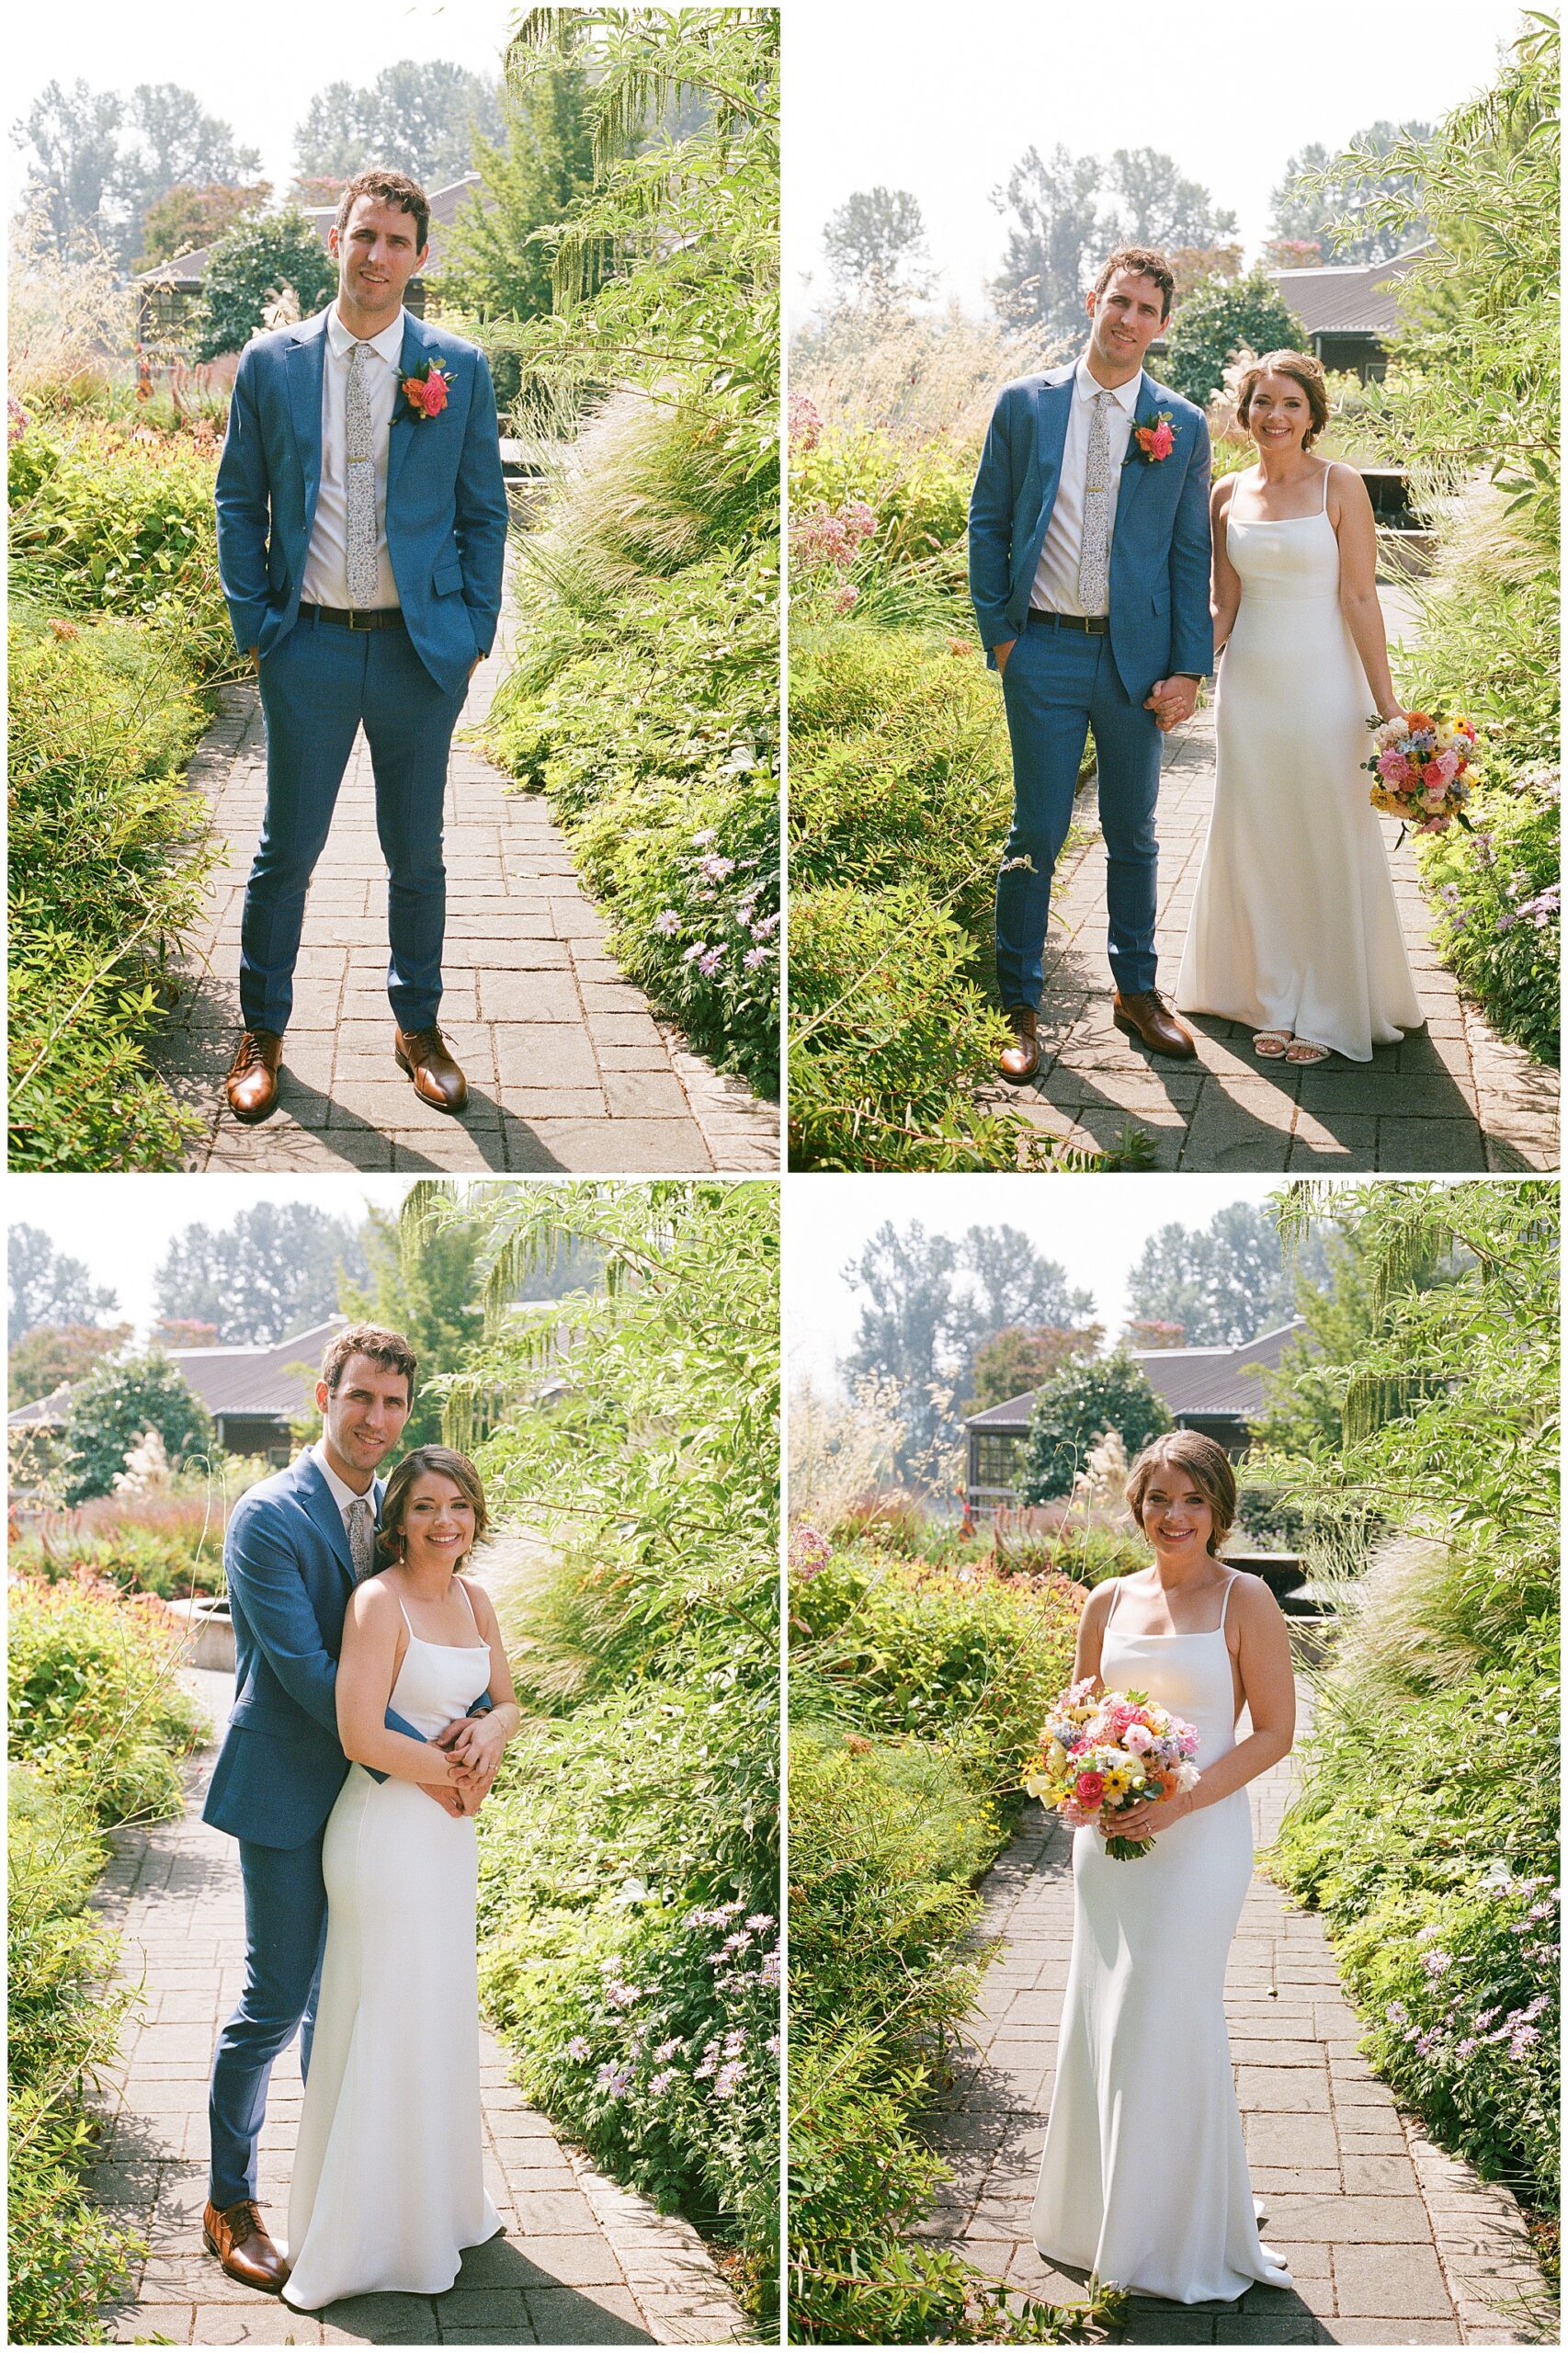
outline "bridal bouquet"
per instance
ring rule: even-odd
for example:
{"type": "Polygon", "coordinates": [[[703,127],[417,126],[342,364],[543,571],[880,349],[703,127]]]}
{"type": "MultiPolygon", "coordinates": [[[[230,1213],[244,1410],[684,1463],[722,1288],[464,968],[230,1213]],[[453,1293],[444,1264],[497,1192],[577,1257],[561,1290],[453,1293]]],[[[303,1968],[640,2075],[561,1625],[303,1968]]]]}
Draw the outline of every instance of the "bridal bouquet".
{"type": "Polygon", "coordinates": [[[1106,1691],[1095,1697],[1092,1679],[1073,1685],[1053,1705],[1022,1780],[1026,1790],[1052,1807],[1071,1828],[1097,1827],[1105,1837],[1107,1855],[1116,1859],[1137,1859],[1150,1851],[1153,1839],[1138,1841],[1115,1836],[1115,1817],[1133,1805],[1193,1787],[1199,1777],[1192,1759],[1199,1741],[1195,1728],[1139,1692],[1106,1691]]]}
{"type": "Polygon", "coordinates": [[[1473,724],[1460,714],[1433,715],[1415,710],[1395,720],[1367,722],[1373,733],[1374,754],[1364,765],[1376,779],[1369,797],[1374,807],[1426,833],[1442,832],[1455,820],[1471,831],[1463,808],[1471,789],[1464,779],[1477,735],[1473,724]]]}

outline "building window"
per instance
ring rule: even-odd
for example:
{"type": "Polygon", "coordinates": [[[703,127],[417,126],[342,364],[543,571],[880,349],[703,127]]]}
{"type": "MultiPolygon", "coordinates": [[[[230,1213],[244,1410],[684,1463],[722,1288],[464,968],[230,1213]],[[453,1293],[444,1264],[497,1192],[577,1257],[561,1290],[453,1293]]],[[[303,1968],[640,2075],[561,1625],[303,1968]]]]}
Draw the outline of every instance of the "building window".
{"type": "Polygon", "coordinates": [[[1017,1468],[1026,1441],[1020,1435],[991,1432],[975,1433],[973,1483],[977,1487],[1010,1489],[1014,1485],[1017,1468]]]}

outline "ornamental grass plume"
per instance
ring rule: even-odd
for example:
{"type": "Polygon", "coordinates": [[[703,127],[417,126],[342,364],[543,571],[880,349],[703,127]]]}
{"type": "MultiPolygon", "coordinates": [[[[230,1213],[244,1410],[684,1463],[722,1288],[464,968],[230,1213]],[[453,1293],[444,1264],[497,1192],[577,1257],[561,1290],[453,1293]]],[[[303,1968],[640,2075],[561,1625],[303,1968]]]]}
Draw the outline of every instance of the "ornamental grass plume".
{"type": "Polygon", "coordinates": [[[36,209],[19,218],[11,244],[8,312],[7,384],[13,402],[51,404],[52,399],[80,400],[102,390],[131,360],[135,347],[132,297],[118,281],[113,260],[96,241],[86,244],[77,258],[63,259],[52,249],[45,216],[36,209]]]}

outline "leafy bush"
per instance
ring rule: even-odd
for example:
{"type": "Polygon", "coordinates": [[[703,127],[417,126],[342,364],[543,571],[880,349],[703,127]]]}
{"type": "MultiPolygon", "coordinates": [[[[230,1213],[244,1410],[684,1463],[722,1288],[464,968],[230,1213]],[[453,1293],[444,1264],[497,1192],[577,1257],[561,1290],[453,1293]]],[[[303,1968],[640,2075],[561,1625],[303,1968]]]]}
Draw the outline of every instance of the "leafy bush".
{"type": "Polygon", "coordinates": [[[232,658],[212,540],[212,460],[191,446],[84,426],[52,438],[32,428],[10,450],[14,559],[10,670],[11,1165],[25,1168],[165,1168],[177,1164],[193,1124],[145,1063],[145,1045],[157,1019],[162,967],[171,944],[196,915],[214,851],[201,844],[206,805],[185,787],[184,769],[209,715],[203,689],[232,658]]]}
{"type": "Polygon", "coordinates": [[[1171,1427],[1169,1413],[1130,1352],[1119,1349],[1106,1357],[1065,1367],[1038,1390],[1018,1489],[1020,1500],[1029,1505],[1069,1495],[1096,1438],[1112,1429],[1119,1435],[1129,1461],[1156,1435],[1171,1427]]]}
{"type": "Polygon", "coordinates": [[[526,625],[516,665],[492,708],[488,740],[496,758],[524,783],[548,791],[590,886],[606,901],[622,964],[706,1053],[767,1092],[778,1086],[778,563],[776,472],[745,476],[742,439],[716,433],[703,414],[619,395],[581,438],[541,531],[528,543],[517,590],[526,625]]]}
{"type": "Polygon", "coordinates": [[[211,1418],[165,1352],[153,1347],[144,1355],[97,1365],[74,1388],[62,1438],[68,1505],[108,1495],[138,1437],[155,1430],[169,1462],[177,1466],[189,1456],[210,1457],[217,1445],[211,1418]]]}
{"type": "MultiPolygon", "coordinates": [[[[865,426],[824,431],[811,404],[797,398],[791,405],[791,506],[800,512],[816,506],[836,510],[850,499],[865,501],[878,515],[878,550],[889,563],[918,563],[946,551],[960,551],[967,532],[968,503],[980,452],[937,440],[911,445],[881,427],[865,426]]],[[[961,567],[949,576],[951,585],[961,592],[966,577],[961,567]]]]}
{"type": "Polygon", "coordinates": [[[291,289],[298,300],[298,316],[308,319],[337,291],[337,265],[323,245],[313,225],[298,210],[288,211],[238,222],[213,244],[207,262],[196,332],[195,358],[201,362],[241,349],[263,326],[265,307],[281,290],[291,289]]]}
{"type": "Polygon", "coordinates": [[[192,1542],[171,1542],[167,1536],[153,1529],[127,1526],[111,1533],[81,1535],[52,1540],[48,1547],[36,1535],[21,1539],[11,1547],[11,1563],[19,1574],[52,1585],[77,1578],[78,1573],[124,1591],[150,1595],[164,1600],[217,1594],[223,1590],[221,1519],[209,1529],[203,1544],[199,1521],[205,1516],[198,1506],[199,1525],[192,1542]]]}
{"type": "Polygon", "coordinates": [[[18,1583],[12,1587],[7,1666],[11,1756],[78,1792],[92,1816],[103,1824],[165,1819],[179,1812],[182,1793],[171,1758],[194,1747],[200,1734],[200,1714],[176,1680],[176,1641],[154,1601],[126,1601],[115,1591],[81,1583],[40,1588],[18,1583]]]}
{"type": "Polygon", "coordinates": [[[1238,1485],[1237,1528],[1259,1543],[1288,1552],[1300,1548],[1307,1532],[1307,1515],[1281,1483],[1244,1478],[1238,1485]]]}
{"type": "Polygon", "coordinates": [[[1560,1056],[1559,972],[1561,950],[1560,776],[1555,769],[1535,769],[1495,790],[1477,791],[1470,806],[1475,832],[1428,836],[1417,846],[1423,881],[1435,901],[1435,941],[1440,954],[1503,1035],[1517,1040],[1541,1061],[1555,1065],[1560,1056]]]}
{"type": "Polygon", "coordinates": [[[1165,337],[1166,356],[1161,366],[1161,379],[1202,408],[1221,388],[1227,366],[1244,346],[1261,355],[1277,349],[1305,349],[1306,332],[1259,265],[1244,276],[1230,279],[1210,278],[1176,305],[1165,337]]]}
{"type": "Polygon", "coordinates": [[[116,1944],[85,1906],[104,1859],[104,1849],[69,1789],[47,1775],[12,1768],[8,1809],[8,2083],[9,2088],[8,2253],[8,2338],[17,2345],[102,2343],[100,2309],[146,2247],[135,2234],[110,2227],[80,2186],[78,2172],[91,2154],[93,2127],[85,2100],[96,2071],[112,2060],[120,2020],[131,1998],[129,1987],[107,1985],[116,1944]]]}

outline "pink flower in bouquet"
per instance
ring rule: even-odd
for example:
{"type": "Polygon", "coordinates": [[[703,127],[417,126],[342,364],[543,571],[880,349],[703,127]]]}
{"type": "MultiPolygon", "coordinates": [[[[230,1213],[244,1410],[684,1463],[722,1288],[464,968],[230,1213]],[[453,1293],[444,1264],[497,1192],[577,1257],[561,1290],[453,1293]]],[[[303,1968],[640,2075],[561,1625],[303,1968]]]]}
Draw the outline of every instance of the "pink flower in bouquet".
{"type": "Polygon", "coordinates": [[[1377,762],[1379,773],[1391,784],[1403,785],[1410,779],[1410,764],[1403,753],[1389,749],[1381,754],[1377,762]]]}
{"type": "Polygon", "coordinates": [[[1422,779],[1428,789],[1435,787],[1441,789],[1448,780],[1439,759],[1431,759],[1424,765],[1421,771],[1422,779]]]}
{"type": "Polygon", "coordinates": [[[1144,1723],[1135,1722],[1128,1727],[1123,1736],[1122,1744],[1129,1753],[1135,1756],[1145,1756],[1154,1744],[1154,1736],[1144,1723]]]}
{"type": "MultiPolygon", "coordinates": [[[[1450,747],[1438,755],[1434,764],[1441,772],[1445,782],[1451,781],[1460,769],[1460,757],[1458,752],[1450,747]]],[[[1426,771],[1429,780],[1430,766],[1426,771]]]]}
{"type": "Polygon", "coordinates": [[[1100,1774],[1091,1771],[1085,1771],[1078,1776],[1074,1789],[1074,1793],[1080,1804],[1087,1808],[1098,1808],[1104,1797],[1104,1779],[1100,1774]]]}

